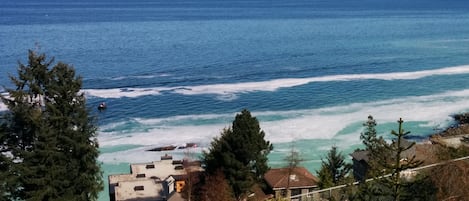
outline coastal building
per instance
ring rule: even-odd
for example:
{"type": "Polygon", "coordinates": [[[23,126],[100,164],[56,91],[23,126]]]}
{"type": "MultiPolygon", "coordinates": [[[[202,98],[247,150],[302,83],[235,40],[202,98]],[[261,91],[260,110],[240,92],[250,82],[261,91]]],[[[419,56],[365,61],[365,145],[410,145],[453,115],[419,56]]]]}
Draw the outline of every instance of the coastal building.
{"type": "Polygon", "coordinates": [[[161,160],[148,163],[131,164],[130,169],[130,174],[123,174],[109,175],[108,179],[109,185],[109,193],[111,201],[142,201],[151,200],[158,201],[175,200],[180,200],[180,193],[184,187],[188,173],[198,172],[202,172],[203,168],[200,166],[200,162],[191,162],[178,160],[174,160],[170,155],[163,155],[161,160]]]}
{"type": "Polygon", "coordinates": [[[367,173],[369,169],[369,151],[362,150],[358,150],[356,151],[355,151],[351,154],[352,158],[352,168],[354,177],[356,181],[364,181],[366,178],[367,173]]]}
{"type": "MultiPolygon", "coordinates": [[[[351,154],[353,166],[353,174],[356,181],[363,181],[367,178],[367,174],[370,167],[369,164],[369,151],[363,150],[356,150],[351,154]]],[[[400,156],[400,160],[404,161],[403,162],[408,160],[416,156],[416,147],[418,146],[412,146],[413,142],[403,139],[401,141],[401,147],[408,150],[403,151],[400,156]]]]}
{"type": "Polygon", "coordinates": [[[292,199],[292,201],[300,201],[309,200],[312,195],[305,195],[308,193],[318,189],[318,185],[319,179],[311,173],[304,167],[296,167],[294,168],[282,168],[270,169],[264,176],[265,181],[268,185],[270,192],[267,192],[273,194],[275,198],[286,197],[299,196],[292,199]]]}

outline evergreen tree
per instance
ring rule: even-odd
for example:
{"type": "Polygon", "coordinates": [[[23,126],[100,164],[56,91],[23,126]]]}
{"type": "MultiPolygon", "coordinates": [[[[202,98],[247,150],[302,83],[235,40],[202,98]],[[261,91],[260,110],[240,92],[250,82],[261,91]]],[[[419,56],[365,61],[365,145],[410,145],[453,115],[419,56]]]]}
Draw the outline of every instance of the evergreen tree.
{"type": "Polygon", "coordinates": [[[366,177],[370,178],[382,175],[382,171],[384,168],[380,162],[379,162],[378,158],[382,157],[382,155],[386,150],[387,143],[382,136],[378,137],[376,128],[377,124],[373,116],[369,115],[367,121],[363,125],[365,128],[365,132],[361,133],[360,138],[365,146],[365,149],[367,152],[369,160],[368,161],[368,169],[366,173],[366,177]]]}
{"type": "Polygon", "coordinates": [[[231,187],[236,198],[239,199],[246,195],[251,187],[256,183],[262,183],[263,175],[268,171],[267,156],[273,148],[269,141],[264,140],[265,133],[260,128],[257,118],[251,116],[250,112],[246,109],[237,114],[231,128],[224,129],[220,137],[214,139],[208,152],[204,152],[203,156],[203,160],[206,166],[206,170],[209,174],[213,174],[219,169],[221,169],[231,187]]]}
{"type": "Polygon", "coordinates": [[[14,180],[18,188],[7,193],[19,199],[26,200],[74,200],[81,201],[96,200],[99,192],[102,188],[101,173],[97,158],[99,153],[96,138],[96,126],[86,107],[84,94],[80,92],[82,84],[82,78],[75,75],[75,70],[70,66],[60,62],[52,66],[53,59],[46,61],[45,54],[37,54],[33,51],[29,51],[28,65],[19,64],[18,77],[9,77],[17,89],[7,89],[10,97],[2,97],[3,102],[8,106],[8,111],[4,119],[6,134],[2,142],[10,153],[13,161],[8,178],[14,180]]]}
{"type": "Polygon", "coordinates": [[[321,168],[318,172],[319,178],[323,178],[327,180],[320,182],[320,186],[326,187],[324,188],[330,187],[329,178],[331,178],[332,182],[333,185],[337,185],[342,184],[345,178],[350,171],[352,167],[351,164],[346,163],[345,160],[345,156],[341,154],[343,153],[337,151],[337,147],[335,146],[334,145],[328,153],[326,159],[322,159],[322,163],[321,168]]]}
{"type": "Polygon", "coordinates": [[[413,142],[409,144],[404,143],[404,137],[410,133],[403,130],[402,125],[404,121],[400,118],[398,121],[399,126],[397,132],[392,129],[391,134],[397,138],[390,144],[384,143],[380,145],[382,152],[373,156],[370,160],[375,164],[379,164],[379,167],[383,168],[380,175],[376,174],[374,181],[372,181],[366,190],[366,194],[364,191],[361,192],[362,196],[370,197],[373,200],[391,200],[396,201],[409,199],[406,195],[412,195],[411,193],[407,193],[406,187],[413,185],[413,182],[403,180],[401,175],[404,170],[415,168],[422,164],[422,162],[415,159],[415,154],[409,158],[404,156],[404,152],[409,150],[416,144],[413,142]]]}
{"type": "Polygon", "coordinates": [[[331,172],[326,165],[322,164],[320,169],[321,170],[317,171],[319,182],[318,181],[318,186],[320,189],[324,189],[329,188],[334,186],[333,176],[332,176],[331,172]]]}
{"type": "Polygon", "coordinates": [[[16,175],[15,177],[15,172],[12,168],[13,158],[8,156],[11,156],[11,150],[6,142],[6,128],[4,123],[0,127],[0,184],[0,201],[14,200],[16,196],[16,191],[19,187],[16,175]]]}
{"type": "MultiPolygon", "coordinates": [[[[366,130],[360,134],[360,138],[365,146],[365,150],[368,158],[367,165],[366,174],[364,179],[369,178],[376,178],[383,175],[382,171],[384,167],[383,167],[378,159],[380,155],[384,153],[385,147],[387,144],[383,138],[377,136],[377,131],[376,129],[377,123],[373,116],[369,115],[366,122],[362,123],[366,130]]],[[[355,193],[349,198],[352,200],[364,201],[368,201],[375,200],[376,195],[380,188],[380,186],[377,182],[373,181],[366,182],[362,181],[357,187],[356,193],[355,193]]],[[[360,149],[355,151],[361,151],[360,149]]]]}
{"type": "Polygon", "coordinates": [[[437,199],[437,192],[438,190],[433,182],[430,177],[425,175],[425,173],[420,173],[410,182],[406,182],[405,188],[403,190],[403,196],[401,196],[401,201],[428,201],[445,200],[443,199],[437,199]]]}
{"type": "Polygon", "coordinates": [[[373,197],[372,185],[373,186],[372,182],[363,182],[358,184],[349,197],[349,200],[352,201],[372,201],[377,199],[373,199],[374,195],[373,197]]]}
{"type": "MultiPolygon", "coordinates": [[[[0,178],[2,178],[0,181],[0,201],[4,201],[8,200],[8,197],[6,193],[8,192],[7,187],[8,189],[8,184],[6,179],[8,179],[8,177],[10,162],[8,158],[4,155],[3,156],[4,150],[3,152],[4,146],[3,144],[0,144],[0,178]]],[[[3,137],[3,133],[0,129],[0,139],[4,138],[3,137]]],[[[0,141],[1,143],[1,139],[0,141]]]]}
{"type": "Polygon", "coordinates": [[[376,120],[374,120],[373,116],[370,115],[369,114],[368,119],[364,124],[363,122],[363,126],[365,126],[365,130],[362,134],[361,132],[360,138],[365,146],[366,146],[366,150],[373,150],[375,146],[376,148],[377,138],[377,132],[375,127],[377,126],[376,120]]]}

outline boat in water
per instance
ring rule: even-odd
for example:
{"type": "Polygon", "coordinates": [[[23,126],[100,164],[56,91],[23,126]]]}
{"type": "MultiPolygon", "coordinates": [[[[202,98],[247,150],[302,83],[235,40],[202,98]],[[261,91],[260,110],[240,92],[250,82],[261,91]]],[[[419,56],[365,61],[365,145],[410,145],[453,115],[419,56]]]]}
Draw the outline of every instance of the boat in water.
{"type": "Polygon", "coordinates": [[[101,102],[97,108],[99,111],[102,111],[106,109],[107,107],[106,103],[104,102],[102,102],[102,104],[101,102]]]}

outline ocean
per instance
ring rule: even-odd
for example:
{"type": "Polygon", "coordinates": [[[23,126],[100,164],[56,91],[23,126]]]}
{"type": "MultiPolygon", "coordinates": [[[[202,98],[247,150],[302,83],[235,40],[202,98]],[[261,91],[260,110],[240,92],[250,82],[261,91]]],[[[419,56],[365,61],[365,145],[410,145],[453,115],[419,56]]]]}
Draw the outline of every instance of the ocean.
{"type": "MultiPolygon", "coordinates": [[[[213,138],[219,136],[223,129],[229,127],[237,112],[246,108],[258,119],[266,137],[274,146],[268,162],[273,167],[286,166],[285,157],[292,149],[298,150],[303,160],[301,164],[313,173],[320,167],[321,160],[332,146],[336,146],[347,158],[354,149],[362,147],[359,137],[368,115],[372,115],[377,121],[379,134],[390,140],[390,130],[397,130],[397,120],[403,117],[405,130],[411,131],[410,140],[421,141],[432,134],[454,123],[450,115],[469,111],[469,4],[461,0],[329,0],[228,0],[224,1],[206,0],[98,0],[76,1],[42,0],[3,0],[0,4],[0,86],[11,87],[8,75],[16,75],[18,62],[27,63],[27,49],[37,50],[66,63],[72,64],[84,80],[84,89],[92,115],[97,116],[99,127],[98,134],[105,185],[109,174],[128,173],[130,163],[159,160],[162,153],[144,151],[155,147],[170,145],[181,146],[187,143],[197,143],[198,147],[190,151],[200,153],[207,148],[213,138]],[[107,102],[108,108],[100,113],[96,108],[100,102],[107,102]]],[[[177,158],[186,157],[187,151],[178,150],[167,152],[177,158]]],[[[106,187],[99,197],[103,201],[109,199],[106,187]]]]}

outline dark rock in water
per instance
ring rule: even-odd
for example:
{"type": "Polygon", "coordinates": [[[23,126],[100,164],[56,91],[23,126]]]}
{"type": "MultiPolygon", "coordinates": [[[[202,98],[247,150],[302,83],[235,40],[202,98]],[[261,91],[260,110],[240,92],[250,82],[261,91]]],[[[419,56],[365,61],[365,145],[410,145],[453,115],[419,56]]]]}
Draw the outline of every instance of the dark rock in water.
{"type": "Polygon", "coordinates": [[[176,146],[174,146],[170,145],[170,146],[157,147],[152,149],[146,150],[149,151],[166,151],[175,150],[176,148],[176,146]]]}
{"type": "Polygon", "coordinates": [[[179,149],[193,148],[197,147],[197,144],[195,143],[187,143],[184,145],[180,146],[176,146],[172,145],[166,146],[157,147],[152,149],[146,150],[149,151],[169,151],[179,149]]]}
{"type": "Polygon", "coordinates": [[[180,149],[193,148],[197,147],[197,144],[195,143],[187,143],[183,146],[179,146],[178,149],[180,149]]]}
{"type": "Polygon", "coordinates": [[[411,135],[410,135],[408,135],[403,138],[405,139],[417,142],[427,140],[428,138],[428,136],[411,135]]]}
{"type": "Polygon", "coordinates": [[[461,114],[457,114],[452,117],[458,122],[458,124],[462,124],[469,123],[469,113],[463,113],[461,114]]]}
{"type": "Polygon", "coordinates": [[[469,124],[467,123],[463,124],[460,124],[456,126],[451,126],[444,130],[434,135],[439,135],[445,137],[458,135],[467,134],[469,133],[469,124]]]}

